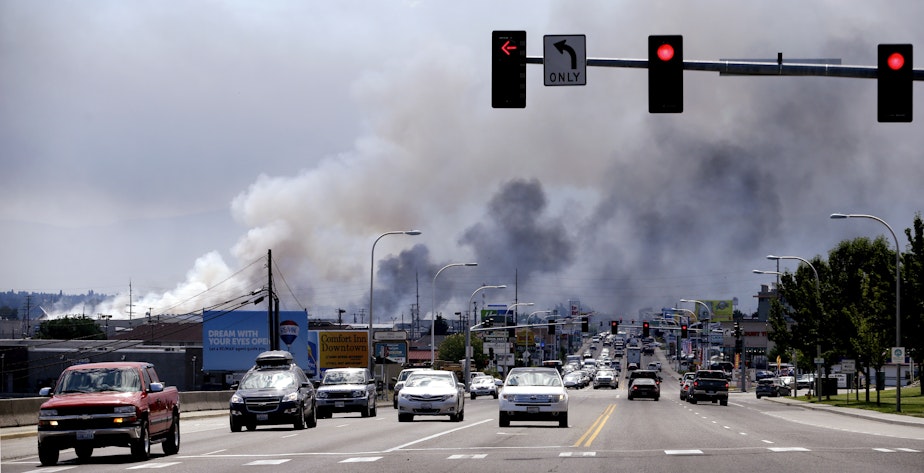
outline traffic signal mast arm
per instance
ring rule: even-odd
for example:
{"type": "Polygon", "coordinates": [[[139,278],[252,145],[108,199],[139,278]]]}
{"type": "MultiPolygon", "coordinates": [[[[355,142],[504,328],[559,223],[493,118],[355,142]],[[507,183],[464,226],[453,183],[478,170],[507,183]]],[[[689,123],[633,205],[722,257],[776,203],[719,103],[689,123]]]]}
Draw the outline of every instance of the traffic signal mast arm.
{"type": "MultiPolygon", "coordinates": [[[[840,65],[840,59],[801,59],[802,63],[770,62],[735,60],[703,61],[683,60],[683,70],[718,72],[722,75],[811,76],[819,76],[874,79],[878,77],[877,66],[840,65]]],[[[586,66],[648,69],[648,59],[586,58],[586,66]]],[[[924,81],[924,69],[913,69],[912,80],[917,81],[924,81]]],[[[543,64],[543,57],[526,57],[526,64],[543,64]]]]}

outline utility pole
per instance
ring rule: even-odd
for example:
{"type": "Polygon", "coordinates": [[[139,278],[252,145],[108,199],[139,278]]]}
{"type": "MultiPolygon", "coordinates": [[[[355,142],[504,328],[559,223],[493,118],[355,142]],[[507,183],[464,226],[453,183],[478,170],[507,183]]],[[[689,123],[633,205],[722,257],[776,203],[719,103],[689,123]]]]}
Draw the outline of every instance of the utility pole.
{"type": "Polygon", "coordinates": [[[31,308],[31,294],[26,296],[26,303],[25,312],[22,323],[21,330],[23,339],[28,338],[31,332],[31,322],[30,318],[31,308]]]}
{"type": "Polygon", "coordinates": [[[267,256],[267,275],[268,279],[267,288],[267,302],[268,306],[267,310],[269,345],[269,350],[277,350],[278,348],[277,324],[274,323],[273,308],[273,293],[272,264],[272,256],[271,249],[268,249],[267,256]]]}

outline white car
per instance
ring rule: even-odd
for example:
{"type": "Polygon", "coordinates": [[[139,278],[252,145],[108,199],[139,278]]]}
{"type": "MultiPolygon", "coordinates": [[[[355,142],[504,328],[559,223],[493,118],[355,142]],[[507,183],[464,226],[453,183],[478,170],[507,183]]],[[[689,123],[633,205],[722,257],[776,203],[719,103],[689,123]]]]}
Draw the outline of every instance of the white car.
{"type": "Polygon", "coordinates": [[[499,397],[499,427],[508,427],[511,420],[531,420],[558,421],[560,427],[564,428],[568,427],[568,406],[569,396],[565,388],[560,375],[555,368],[528,367],[512,368],[507,376],[499,397]]]}
{"type": "Polygon", "coordinates": [[[477,396],[487,396],[489,395],[496,399],[498,398],[498,394],[496,381],[494,377],[489,375],[485,375],[481,376],[477,376],[472,380],[470,388],[470,395],[471,399],[476,399],[477,396]]]}
{"type": "Polygon", "coordinates": [[[407,377],[398,396],[398,422],[411,422],[415,415],[448,415],[451,421],[460,423],[464,418],[464,384],[458,382],[453,371],[437,370],[425,370],[412,373],[407,377]]]}

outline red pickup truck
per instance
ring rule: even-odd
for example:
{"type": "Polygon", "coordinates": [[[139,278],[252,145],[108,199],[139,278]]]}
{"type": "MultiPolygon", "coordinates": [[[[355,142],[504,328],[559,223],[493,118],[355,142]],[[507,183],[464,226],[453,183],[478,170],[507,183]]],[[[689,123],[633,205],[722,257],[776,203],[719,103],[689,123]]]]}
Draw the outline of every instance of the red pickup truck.
{"type": "Polygon", "coordinates": [[[79,461],[91,457],[94,448],[110,446],[130,447],[133,458],[140,460],[150,458],[151,443],[163,443],[164,454],[170,455],[178,452],[180,443],[180,416],[179,395],[176,387],[165,387],[158,377],[152,364],[144,362],[109,362],[73,365],[63,371],[54,388],[43,388],[39,394],[52,397],[40,406],[38,429],[38,452],[41,465],[56,465],[61,449],[74,448],[79,461]]]}

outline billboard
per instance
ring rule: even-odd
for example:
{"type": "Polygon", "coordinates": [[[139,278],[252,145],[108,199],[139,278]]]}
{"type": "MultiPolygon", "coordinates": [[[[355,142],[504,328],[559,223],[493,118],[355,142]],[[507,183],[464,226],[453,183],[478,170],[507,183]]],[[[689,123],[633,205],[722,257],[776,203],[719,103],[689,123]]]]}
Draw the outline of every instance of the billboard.
{"type": "MultiPolygon", "coordinates": [[[[244,371],[253,366],[256,356],[269,349],[268,318],[266,311],[204,311],[203,316],[203,370],[230,371],[244,371]]],[[[308,327],[307,314],[303,311],[280,311],[280,348],[291,352],[297,364],[308,372],[311,363],[308,346],[308,327]]]]}
{"type": "MultiPolygon", "coordinates": [[[[702,300],[700,301],[708,305],[713,315],[712,322],[729,322],[733,320],[734,304],[734,300],[702,300]]],[[[699,319],[704,319],[709,317],[709,316],[705,309],[701,305],[697,304],[698,314],[699,319]]]]}
{"type": "Polygon", "coordinates": [[[316,336],[318,349],[318,360],[321,373],[330,368],[363,367],[368,366],[368,331],[317,331],[312,333],[316,336]]]}

